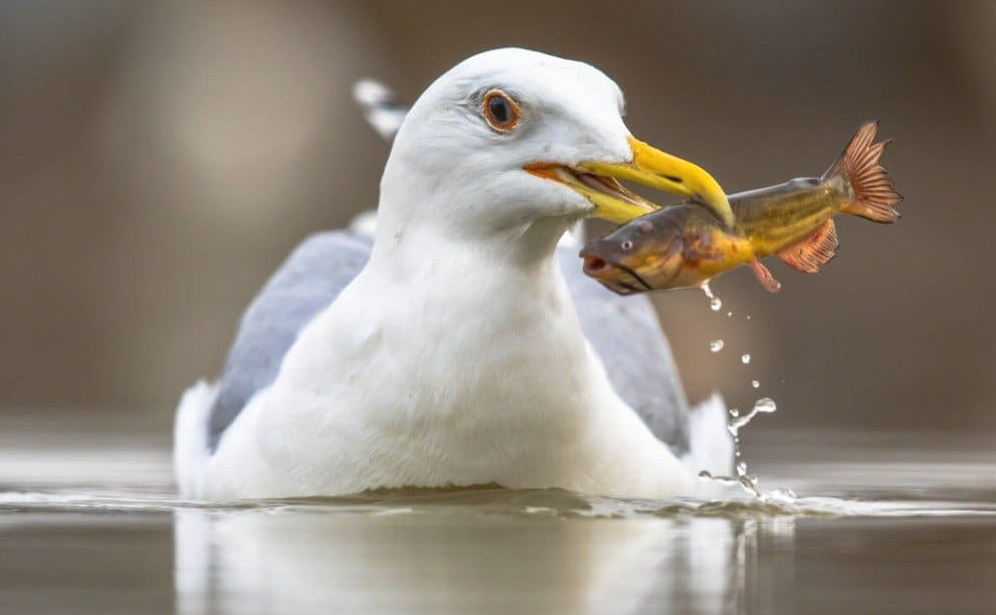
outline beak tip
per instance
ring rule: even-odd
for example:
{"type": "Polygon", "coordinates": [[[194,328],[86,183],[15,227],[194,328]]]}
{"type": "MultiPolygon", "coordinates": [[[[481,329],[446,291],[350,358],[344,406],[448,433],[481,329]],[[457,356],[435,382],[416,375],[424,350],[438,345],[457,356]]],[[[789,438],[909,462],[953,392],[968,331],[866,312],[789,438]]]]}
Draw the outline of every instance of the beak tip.
{"type": "Polygon", "coordinates": [[[707,172],[695,164],[666,153],[630,136],[630,145],[633,151],[630,178],[646,185],[685,196],[707,208],[729,228],[734,226],[734,217],[727,196],[716,180],[707,172]]]}
{"type": "Polygon", "coordinates": [[[695,195],[694,200],[711,211],[728,229],[732,229],[735,224],[735,218],[727,196],[721,190],[719,193],[707,194],[699,193],[695,195]]]}

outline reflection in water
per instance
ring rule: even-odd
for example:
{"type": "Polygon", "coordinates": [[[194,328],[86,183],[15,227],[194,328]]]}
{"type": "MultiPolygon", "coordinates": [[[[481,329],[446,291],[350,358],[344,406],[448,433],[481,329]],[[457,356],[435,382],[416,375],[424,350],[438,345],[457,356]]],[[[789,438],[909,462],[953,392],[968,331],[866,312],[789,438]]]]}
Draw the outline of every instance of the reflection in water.
{"type": "Polygon", "coordinates": [[[479,506],[409,509],[401,507],[350,511],[318,505],[299,505],[284,509],[207,510],[182,508],[175,513],[177,610],[183,615],[208,613],[313,612],[319,608],[339,613],[635,613],[670,608],[677,612],[711,614],[772,609],[791,579],[794,520],[790,517],[750,519],[697,517],[567,518],[536,509],[482,513],[479,506]],[[781,557],[766,557],[764,567],[757,566],[758,543],[785,542],[781,557]]]}
{"type": "Polygon", "coordinates": [[[765,500],[708,502],[614,500],[554,491],[478,490],[382,493],[354,497],[205,508],[174,500],[168,451],[126,437],[127,447],[106,450],[103,441],[63,448],[0,427],[0,613],[140,613],[144,615],[215,613],[612,613],[875,615],[910,612],[991,615],[996,579],[996,456],[975,440],[957,440],[947,453],[927,441],[912,440],[911,449],[891,448],[861,439],[832,441],[822,432],[817,447],[801,433],[785,433],[760,448],[778,461],[754,464],[768,486],[783,486],[805,495],[796,499],[767,491],[765,500]],[[829,450],[844,461],[828,463],[820,457],[829,450]]]}

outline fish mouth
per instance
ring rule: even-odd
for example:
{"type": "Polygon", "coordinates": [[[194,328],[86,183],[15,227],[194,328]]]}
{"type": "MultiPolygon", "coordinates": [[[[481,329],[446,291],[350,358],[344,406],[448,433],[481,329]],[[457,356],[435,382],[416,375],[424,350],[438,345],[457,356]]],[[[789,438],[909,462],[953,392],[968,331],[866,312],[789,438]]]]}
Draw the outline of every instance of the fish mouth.
{"type": "Polygon", "coordinates": [[[654,290],[645,280],[632,269],[622,264],[609,262],[602,256],[582,250],[580,255],[583,260],[583,269],[585,274],[593,278],[610,290],[621,295],[630,295],[654,290]]]}

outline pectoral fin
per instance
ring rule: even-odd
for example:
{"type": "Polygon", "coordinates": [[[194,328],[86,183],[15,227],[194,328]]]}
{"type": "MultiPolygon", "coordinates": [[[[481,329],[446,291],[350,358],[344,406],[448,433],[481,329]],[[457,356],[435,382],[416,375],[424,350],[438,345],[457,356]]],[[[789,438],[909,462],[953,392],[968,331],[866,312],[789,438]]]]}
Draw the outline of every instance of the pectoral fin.
{"type": "Polygon", "coordinates": [[[835,227],[833,220],[829,220],[805,240],[777,254],[779,258],[789,266],[804,273],[818,273],[820,266],[830,261],[836,254],[836,250],[839,245],[835,227]]]}
{"type": "Polygon", "coordinates": [[[772,293],[780,291],[781,284],[776,280],[768,269],[758,260],[754,259],[750,265],[753,272],[759,283],[767,290],[772,293]]]}

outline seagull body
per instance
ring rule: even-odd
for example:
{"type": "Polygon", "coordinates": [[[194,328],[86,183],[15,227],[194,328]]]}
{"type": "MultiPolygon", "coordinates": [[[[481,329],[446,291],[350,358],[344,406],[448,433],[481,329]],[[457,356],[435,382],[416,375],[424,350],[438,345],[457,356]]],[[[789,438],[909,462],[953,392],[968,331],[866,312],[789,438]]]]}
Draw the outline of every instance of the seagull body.
{"type": "Polygon", "coordinates": [[[722,209],[721,189],[699,168],[666,156],[631,137],[621,118],[622,94],[613,82],[592,66],[524,50],[504,49],[482,53],[459,64],[429,87],[404,118],[383,174],[374,240],[344,231],[319,235],[300,247],[249,308],[219,384],[199,384],[186,392],[177,412],[175,463],[182,496],[208,500],[347,494],[375,488],[456,486],[495,483],[511,488],[555,487],[591,493],[644,497],[694,495],[702,489],[697,471],[728,472],[731,453],[720,402],[690,412],[648,301],[618,298],[580,274],[575,252],[556,246],[569,227],[590,214],[622,222],[648,210],[645,203],[606,178],[593,182],[588,173],[632,179],[691,196],[722,209]]]}

